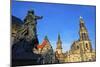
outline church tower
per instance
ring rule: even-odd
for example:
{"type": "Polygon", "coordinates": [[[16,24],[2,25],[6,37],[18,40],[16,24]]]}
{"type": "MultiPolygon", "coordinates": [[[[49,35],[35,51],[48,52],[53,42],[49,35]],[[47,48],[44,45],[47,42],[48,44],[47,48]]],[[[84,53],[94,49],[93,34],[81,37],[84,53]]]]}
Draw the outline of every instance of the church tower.
{"type": "Polygon", "coordinates": [[[79,31],[80,36],[80,40],[85,40],[83,41],[88,40],[89,40],[87,29],[86,29],[83,18],[80,16],[80,33],[79,31]]]}
{"type": "Polygon", "coordinates": [[[62,54],[62,42],[60,36],[60,34],[58,34],[58,38],[57,45],[56,52],[58,52],[58,54],[62,54]]]}
{"type": "Polygon", "coordinates": [[[80,16],[80,27],[79,34],[80,38],[79,38],[81,49],[83,52],[91,52],[92,48],[91,43],[89,39],[88,32],[85,26],[83,18],[80,16]]]}
{"type": "Polygon", "coordinates": [[[56,60],[57,62],[55,63],[63,63],[64,61],[64,55],[62,51],[62,42],[60,36],[60,34],[58,34],[58,38],[56,50],[55,54],[56,52],[55,56],[56,54],[55,58],[56,56],[56,60]]]}
{"type": "Polygon", "coordinates": [[[92,47],[91,42],[89,38],[88,31],[86,28],[85,23],[82,17],[80,15],[79,24],[79,39],[77,40],[72,43],[71,48],[66,54],[67,54],[67,59],[64,61],[69,62],[77,62],[90,61],[95,61],[95,57],[96,59],[95,54],[95,50],[92,49],[92,47]]]}

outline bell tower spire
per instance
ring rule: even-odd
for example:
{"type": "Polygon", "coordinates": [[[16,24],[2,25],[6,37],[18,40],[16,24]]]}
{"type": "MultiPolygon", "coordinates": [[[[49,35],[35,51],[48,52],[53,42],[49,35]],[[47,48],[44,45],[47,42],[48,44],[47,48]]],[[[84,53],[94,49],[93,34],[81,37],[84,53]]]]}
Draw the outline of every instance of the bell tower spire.
{"type": "Polygon", "coordinates": [[[88,33],[84,23],[83,17],[80,16],[80,29],[79,33],[80,37],[80,40],[89,40],[88,33]]]}
{"type": "Polygon", "coordinates": [[[58,49],[62,49],[62,44],[60,36],[60,34],[58,34],[58,36],[57,47],[58,49]]]}
{"type": "Polygon", "coordinates": [[[79,39],[81,43],[81,45],[80,45],[83,52],[90,52],[92,48],[91,43],[89,39],[88,32],[85,26],[85,24],[83,19],[80,15],[80,27],[79,34],[80,38],[79,39]]]}
{"type": "Polygon", "coordinates": [[[56,50],[60,55],[62,52],[62,42],[60,36],[60,34],[58,34],[58,37],[56,50]]]}

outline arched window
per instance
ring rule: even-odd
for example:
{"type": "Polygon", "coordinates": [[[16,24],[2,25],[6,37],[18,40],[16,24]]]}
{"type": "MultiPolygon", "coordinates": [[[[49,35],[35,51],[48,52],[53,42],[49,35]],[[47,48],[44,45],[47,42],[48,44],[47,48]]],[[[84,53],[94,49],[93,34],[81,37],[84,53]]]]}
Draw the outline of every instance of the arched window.
{"type": "Polygon", "coordinates": [[[83,32],[84,40],[86,40],[86,34],[84,33],[83,32]]]}
{"type": "Polygon", "coordinates": [[[87,34],[83,33],[83,40],[86,40],[86,35],[87,34]]]}
{"type": "Polygon", "coordinates": [[[85,33],[82,33],[82,40],[85,40],[85,33]]]}
{"type": "Polygon", "coordinates": [[[77,46],[77,49],[79,49],[79,46],[77,46]]]}
{"type": "Polygon", "coordinates": [[[87,43],[86,44],[86,48],[89,49],[89,47],[87,43]]]}
{"type": "Polygon", "coordinates": [[[87,40],[87,34],[85,32],[84,35],[85,40],[87,40]]]}

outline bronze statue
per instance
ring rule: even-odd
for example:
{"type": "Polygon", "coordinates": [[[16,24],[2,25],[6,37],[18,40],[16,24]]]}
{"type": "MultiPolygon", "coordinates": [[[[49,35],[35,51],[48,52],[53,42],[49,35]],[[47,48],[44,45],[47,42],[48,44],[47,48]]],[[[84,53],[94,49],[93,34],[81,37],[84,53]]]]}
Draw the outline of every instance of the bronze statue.
{"type": "Polygon", "coordinates": [[[17,37],[21,38],[25,37],[29,39],[27,40],[34,39],[37,37],[37,29],[36,31],[37,21],[38,19],[42,19],[44,17],[40,16],[36,16],[33,10],[29,10],[27,14],[27,15],[24,20],[24,24],[22,28],[19,32],[19,36],[17,37]]]}
{"type": "Polygon", "coordinates": [[[37,21],[38,19],[42,19],[42,16],[37,16],[35,15],[33,10],[29,10],[27,14],[27,15],[24,20],[24,24],[20,26],[22,27],[21,28],[17,28],[18,30],[16,34],[16,39],[15,37],[14,42],[12,46],[12,61],[13,63],[11,64],[16,65],[19,63],[19,65],[29,64],[27,63],[31,64],[29,63],[34,64],[39,64],[39,62],[37,62],[39,57],[41,57],[41,55],[36,54],[33,52],[33,48],[37,48],[38,43],[39,44],[37,36],[37,30],[36,29],[37,25],[37,21]],[[27,62],[28,61],[30,62],[27,62]]]}

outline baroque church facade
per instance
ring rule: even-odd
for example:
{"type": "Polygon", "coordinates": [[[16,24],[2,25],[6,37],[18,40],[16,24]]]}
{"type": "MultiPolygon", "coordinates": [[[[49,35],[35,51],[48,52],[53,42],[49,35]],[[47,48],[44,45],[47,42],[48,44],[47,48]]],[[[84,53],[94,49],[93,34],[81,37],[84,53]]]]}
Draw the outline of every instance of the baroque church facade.
{"type": "Polygon", "coordinates": [[[53,49],[52,45],[49,40],[47,36],[45,36],[43,41],[40,45],[38,41],[36,27],[37,23],[36,19],[42,19],[42,17],[38,16],[37,17],[34,13],[34,11],[30,10],[27,15],[24,20],[24,22],[17,18],[13,17],[12,19],[15,19],[11,21],[15,23],[12,23],[12,37],[11,35],[12,43],[12,55],[13,59],[11,59],[15,62],[14,64],[18,63],[16,61],[16,59],[18,59],[17,61],[22,63],[22,59],[25,59],[26,59],[26,62],[25,60],[23,60],[23,64],[28,62],[27,61],[28,58],[29,59],[31,59],[32,63],[37,64],[46,64],[59,63],[76,62],[94,61],[96,60],[96,53],[94,49],[92,48],[91,41],[89,38],[88,32],[86,28],[85,23],[82,17],[80,17],[80,21],[78,22],[80,22],[79,27],[80,25],[79,34],[79,39],[73,42],[69,51],[67,51],[64,53],[63,54],[62,41],[59,33],[58,36],[58,37],[56,45],[56,50],[53,49]],[[21,61],[19,60],[21,57],[21,61]],[[15,20],[16,19],[18,20],[15,20]]]}
{"type": "Polygon", "coordinates": [[[92,47],[91,42],[88,35],[88,32],[85,26],[84,21],[82,17],[80,17],[80,23],[79,27],[80,25],[79,35],[79,39],[73,42],[71,46],[71,49],[65,53],[64,54],[62,53],[62,45],[61,47],[62,43],[60,39],[61,38],[57,38],[59,39],[59,42],[57,42],[57,47],[56,52],[57,50],[59,54],[60,53],[61,56],[63,54],[63,55],[63,59],[62,57],[58,57],[60,62],[61,61],[63,61],[59,59],[62,58],[64,62],[80,62],[91,61],[95,61],[96,59],[96,55],[95,51],[92,47]]]}

